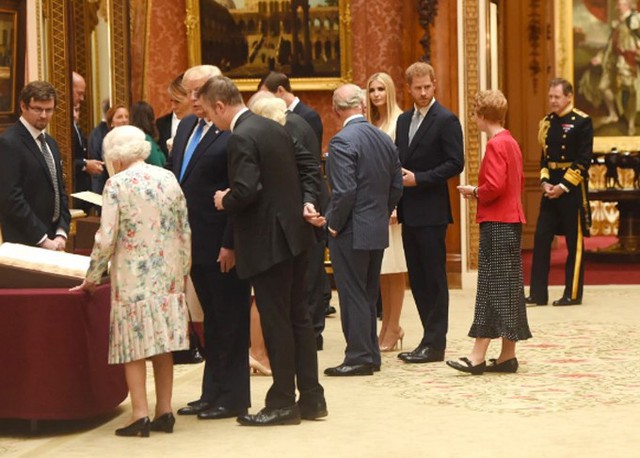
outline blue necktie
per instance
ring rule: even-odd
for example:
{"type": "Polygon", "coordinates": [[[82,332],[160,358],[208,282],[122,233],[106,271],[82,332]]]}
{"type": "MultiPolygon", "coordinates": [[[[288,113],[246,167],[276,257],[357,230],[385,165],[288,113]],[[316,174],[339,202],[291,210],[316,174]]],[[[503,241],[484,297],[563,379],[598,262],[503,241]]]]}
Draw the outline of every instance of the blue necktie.
{"type": "Polygon", "coordinates": [[[190,142],[189,143],[185,152],[182,165],[179,179],[182,181],[183,176],[197,146],[202,136],[203,130],[206,123],[205,119],[201,119],[190,142]]]}

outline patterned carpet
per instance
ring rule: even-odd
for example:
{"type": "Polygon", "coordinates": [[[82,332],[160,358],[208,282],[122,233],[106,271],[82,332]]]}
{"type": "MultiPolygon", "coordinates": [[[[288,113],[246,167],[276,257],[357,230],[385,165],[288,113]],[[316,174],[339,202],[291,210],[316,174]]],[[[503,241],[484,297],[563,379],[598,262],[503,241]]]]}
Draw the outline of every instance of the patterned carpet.
{"type": "MultiPolygon", "coordinates": [[[[398,360],[394,354],[383,356],[384,377],[372,379],[370,383],[390,391],[396,396],[431,405],[456,406],[480,412],[515,413],[522,415],[537,415],[605,405],[624,404],[631,399],[640,399],[640,361],[637,351],[640,346],[640,332],[636,326],[606,323],[598,324],[581,321],[572,321],[561,324],[555,323],[537,327],[533,339],[521,343],[518,350],[520,367],[516,374],[502,374],[488,373],[481,376],[473,376],[455,371],[444,364],[418,365],[407,365],[398,360]]],[[[449,359],[469,350],[469,341],[457,339],[450,343],[449,359]]]]}

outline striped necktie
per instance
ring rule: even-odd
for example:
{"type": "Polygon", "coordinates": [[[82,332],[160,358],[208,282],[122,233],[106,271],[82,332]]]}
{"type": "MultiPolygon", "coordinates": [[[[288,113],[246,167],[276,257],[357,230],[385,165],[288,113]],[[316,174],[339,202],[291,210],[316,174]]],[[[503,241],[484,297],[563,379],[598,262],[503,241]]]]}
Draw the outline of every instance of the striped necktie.
{"type": "Polygon", "coordinates": [[[54,200],[54,212],[52,220],[54,222],[58,220],[60,215],[60,195],[54,158],[46,142],[44,133],[42,133],[37,137],[40,144],[41,151],[49,170],[55,197],[54,200]]]}

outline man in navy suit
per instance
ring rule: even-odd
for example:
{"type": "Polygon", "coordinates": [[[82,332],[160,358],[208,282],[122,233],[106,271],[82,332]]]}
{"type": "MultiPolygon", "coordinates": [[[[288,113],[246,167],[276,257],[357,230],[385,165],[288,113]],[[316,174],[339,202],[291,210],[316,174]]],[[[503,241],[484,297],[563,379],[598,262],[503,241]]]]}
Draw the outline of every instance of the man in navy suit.
{"type": "Polygon", "coordinates": [[[404,192],[398,206],[398,218],[402,226],[403,244],[411,288],[423,328],[423,335],[419,345],[413,351],[400,353],[398,357],[408,363],[426,363],[444,360],[448,322],[449,297],[446,270],[446,250],[445,241],[447,225],[453,222],[447,180],[461,173],[464,166],[462,135],[461,125],[457,117],[438,103],[434,97],[436,86],[435,73],[430,64],[418,62],[409,66],[404,75],[415,107],[399,116],[397,123],[396,144],[399,149],[403,172],[404,192]]]}
{"type": "Polygon", "coordinates": [[[50,83],[42,81],[34,81],[25,86],[19,96],[21,115],[20,119],[0,136],[0,224],[4,241],[42,247],[47,249],[64,251],[71,219],[62,174],[62,166],[60,154],[57,144],[45,131],[51,119],[57,103],[56,91],[50,83]]]}
{"type": "Polygon", "coordinates": [[[248,355],[249,335],[250,287],[248,281],[238,279],[235,267],[235,255],[231,224],[225,213],[216,210],[212,200],[214,193],[229,186],[227,171],[227,144],[229,133],[219,128],[208,118],[196,93],[208,79],[221,74],[217,67],[204,65],[191,68],[184,74],[183,83],[192,103],[193,114],[181,120],[174,141],[169,167],[174,172],[180,183],[186,198],[192,235],[192,262],[191,277],[204,313],[205,359],[201,398],[178,410],[179,415],[198,415],[198,419],[215,419],[233,417],[246,412],[250,404],[248,355]]]}
{"type": "Polygon", "coordinates": [[[296,155],[292,138],[283,127],[274,121],[251,113],[244,105],[239,90],[229,78],[220,77],[210,79],[201,91],[209,115],[219,127],[233,131],[228,143],[230,189],[215,192],[215,207],[230,214],[233,219],[238,275],[242,278],[249,278],[254,288],[264,336],[273,374],[273,383],[266,396],[266,407],[254,415],[240,415],[237,420],[241,425],[260,426],[282,424],[300,424],[301,418],[313,420],[328,415],[323,387],[318,382],[317,356],[313,329],[305,297],[305,276],[308,252],[315,240],[312,226],[306,222],[316,218],[319,175],[316,159],[300,150],[296,155]],[[299,391],[299,398],[296,404],[296,383],[299,391]]]}
{"type": "Polygon", "coordinates": [[[364,119],[363,92],[357,85],[346,84],[337,89],[333,96],[333,108],[344,128],[330,141],[327,168],[328,177],[332,192],[331,199],[326,216],[330,250],[335,279],[339,294],[342,326],[347,344],[344,362],[339,366],[326,369],[325,374],[331,376],[371,375],[380,368],[381,360],[376,329],[376,306],[379,290],[379,278],[384,249],[388,246],[388,220],[402,193],[402,174],[397,150],[390,137],[364,119]]]}

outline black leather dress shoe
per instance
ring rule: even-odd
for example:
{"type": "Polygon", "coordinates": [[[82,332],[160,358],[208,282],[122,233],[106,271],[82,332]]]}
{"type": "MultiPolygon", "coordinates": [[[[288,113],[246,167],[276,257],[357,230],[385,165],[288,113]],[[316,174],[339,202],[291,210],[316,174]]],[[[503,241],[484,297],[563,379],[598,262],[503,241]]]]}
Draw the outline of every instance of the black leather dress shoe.
{"type": "Polygon", "coordinates": [[[567,297],[563,297],[553,302],[554,307],[555,306],[564,306],[581,305],[581,299],[572,299],[567,297]]]}
{"type": "Polygon", "coordinates": [[[413,352],[401,359],[407,363],[422,363],[439,362],[444,361],[444,350],[436,350],[429,347],[422,347],[419,351],[413,352]]]}
{"type": "Polygon", "coordinates": [[[313,403],[303,402],[298,402],[299,409],[301,418],[307,420],[314,420],[328,416],[327,404],[324,398],[320,400],[313,403]]]}
{"type": "Polygon", "coordinates": [[[261,426],[284,425],[297,425],[301,423],[301,415],[297,404],[293,404],[295,405],[283,408],[272,408],[266,407],[261,410],[255,415],[245,414],[237,417],[237,422],[244,426],[261,426]]]}
{"type": "Polygon", "coordinates": [[[486,368],[486,362],[484,361],[481,363],[474,366],[470,360],[466,357],[463,357],[458,360],[454,361],[450,360],[446,362],[447,365],[459,371],[472,374],[473,375],[480,375],[484,373],[486,368]]]}
{"type": "Polygon", "coordinates": [[[497,363],[497,359],[490,359],[490,364],[485,367],[485,372],[508,373],[515,373],[518,369],[519,365],[516,358],[511,358],[513,359],[506,360],[501,363],[497,363]]]}
{"type": "Polygon", "coordinates": [[[325,369],[324,374],[328,376],[360,376],[373,375],[374,369],[373,364],[360,364],[350,365],[342,364],[338,366],[325,369]]]}
{"type": "Polygon", "coordinates": [[[170,412],[155,418],[151,423],[150,427],[151,431],[161,432],[172,433],[175,423],[175,416],[170,412]]]}
{"type": "Polygon", "coordinates": [[[544,301],[538,300],[537,299],[532,297],[533,296],[528,296],[526,297],[525,298],[525,304],[528,305],[538,305],[543,306],[547,305],[547,300],[544,301]]]}
{"type": "Polygon", "coordinates": [[[198,419],[208,420],[215,419],[221,419],[237,417],[243,415],[247,414],[247,409],[232,410],[227,408],[223,406],[216,406],[218,407],[213,407],[198,413],[198,419]]]}
{"type": "Polygon", "coordinates": [[[192,404],[185,407],[181,408],[177,411],[178,415],[196,415],[202,412],[211,408],[213,406],[209,402],[203,401],[197,401],[192,404]]]}

